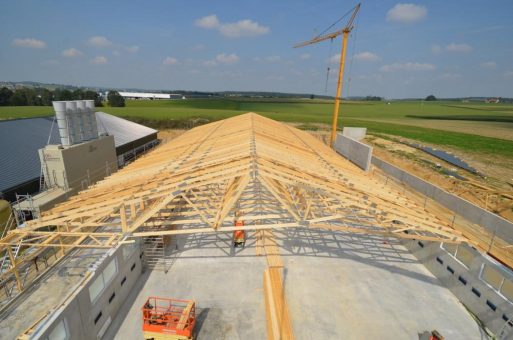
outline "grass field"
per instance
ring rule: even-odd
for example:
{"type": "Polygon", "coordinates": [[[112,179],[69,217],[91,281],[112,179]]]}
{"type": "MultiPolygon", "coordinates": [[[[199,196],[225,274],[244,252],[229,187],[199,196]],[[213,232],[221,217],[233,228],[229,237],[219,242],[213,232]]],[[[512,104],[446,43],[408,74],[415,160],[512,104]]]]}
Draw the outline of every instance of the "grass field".
{"type": "MultiPolygon", "coordinates": [[[[389,104],[382,102],[342,102],[339,126],[366,126],[371,132],[384,133],[418,140],[423,142],[454,147],[475,152],[513,157],[513,105],[499,104],[471,103],[441,101],[435,102],[403,101],[394,101],[389,104]]],[[[279,121],[305,123],[330,123],[333,106],[332,102],[319,100],[247,99],[190,99],[169,101],[127,101],[127,107],[121,108],[103,107],[103,111],[156,127],[187,127],[191,119],[202,118],[202,122],[217,120],[250,111],[255,112],[279,121]]],[[[50,115],[54,112],[51,107],[0,107],[0,119],[8,119],[50,115]]]]}

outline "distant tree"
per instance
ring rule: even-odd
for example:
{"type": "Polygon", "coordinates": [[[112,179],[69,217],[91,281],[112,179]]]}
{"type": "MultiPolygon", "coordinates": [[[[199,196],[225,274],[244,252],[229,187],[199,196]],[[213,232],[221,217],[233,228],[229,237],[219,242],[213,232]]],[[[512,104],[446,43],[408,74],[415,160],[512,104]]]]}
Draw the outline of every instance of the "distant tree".
{"type": "Polygon", "coordinates": [[[313,94],[311,94],[310,97],[311,100],[315,99],[315,95],[313,94]]]}
{"type": "Polygon", "coordinates": [[[33,89],[29,88],[22,88],[16,90],[11,98],[11,101],[12,105],[17,106],[29,106],[40,105],[40,100],[37,96],[35,91],[33,89]]]}
{"type": "Polygon", "coordinates": [[[75,100],[82,100],[87,98],[84,98],[84,91],[81,90],[81,89],[77,89],[72,92],[73,98],[75,100]]]}
{"type": "Polygon", "coordinates": [[[382,101],[383,99],[382,97],[376,96],[371,96],[369,95],[364,98],[365,101],[382,101]]]}
{"type": "Polygon", "coordinates": [[[27,103],[27,99],[24,92],[20,90],[16,90],[12,96],[11,99],[11,104],[15,106],[24,106],[28,105],[27,103]]]}
{"type": "Polygon", "coordinates": [[[0,106],[6,106],[11,105],[11,98],[13,95],[13,91],[5,87],[4,87],[0,89],[0,106]]]}
{"type": "Polygon", "coordinates": [[[94,100],[95,104],[95,107],[99,107],[103,106],[101,96],[95,91],[88,90],[83,93],[83,99],[92,100],[94,100]]]}
{"type": "Polygon", "coordinates": [[[437,98],[433,95],[428,95],[425,99],[425,101],[437,101],[437,98]]]}
{"type": "Polygon", "coordinates": [[[56,89],[54,93],[54,96],[55,100],[61,101],[65,101],[74,100],[74,97],[72,92],[66,89],[56,89]]]}
{"type": "Polygon", "coordinates": [[[35,105],[50,106],[52,105],[53,96],[53,93],[49,90],[45,88],[36,88],[35,91],[37,98],[36,100],[37,104],[35,105]]]}
{"type": "Polygon", "coordinates": [[[109,91],[107,98],[108,98],[109,105],[112,107],[124,107],[125,105],[125,99],[116,91],[109,91]]]}

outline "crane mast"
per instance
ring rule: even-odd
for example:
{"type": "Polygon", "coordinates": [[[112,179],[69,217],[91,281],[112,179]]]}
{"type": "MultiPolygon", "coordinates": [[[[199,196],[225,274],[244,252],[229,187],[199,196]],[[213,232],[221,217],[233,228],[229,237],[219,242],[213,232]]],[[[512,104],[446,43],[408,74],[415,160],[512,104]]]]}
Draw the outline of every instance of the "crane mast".
{"type": "Polygon", "coordinates": [[[294,45],[294,48],[298,48],[313,44],[315,44],[329,39],[332,40],[342,34],[342,44],[339,65],[339,70],[334,108],[332,120],[332,126],[330,140],[330,146],[333,147],[336,137],[339,111],[340,105],[344,71],[346,54],[348,37],[353,28],[353,23],[362,4],[358,3],[354,8],[351,16],[344,28],[340,30],[318,36],[310,40],[294,45]]]}

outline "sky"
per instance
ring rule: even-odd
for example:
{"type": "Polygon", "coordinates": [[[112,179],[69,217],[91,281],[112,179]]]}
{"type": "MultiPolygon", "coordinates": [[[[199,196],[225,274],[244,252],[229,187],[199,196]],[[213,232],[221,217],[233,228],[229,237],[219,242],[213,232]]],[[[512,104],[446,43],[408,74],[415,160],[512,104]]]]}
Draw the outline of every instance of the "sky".
{"type": "MultiPolygon", "coordinates": [[[[353,1],[311,0],[237,1],[219,0],[115,1],[3,0],[0,13],[0,81],[34,81],[84,86],[165,90],[231,91],[272,91],[334,95],[338,73],[338,58],[341,48],[341,38],[295,49],[292,45],[312,38],[323,31],[357,4],[353,1]]],[[[375,0],[363,2],[348,43],[343,96],[375,95],[390,98],[424,97],[430,94],[440,97],[491,96],[513,97],[513,0],[439,0],[408,2],[375,0]]],[[[343,20],[331,30],[343,28],[343,20]]]]}

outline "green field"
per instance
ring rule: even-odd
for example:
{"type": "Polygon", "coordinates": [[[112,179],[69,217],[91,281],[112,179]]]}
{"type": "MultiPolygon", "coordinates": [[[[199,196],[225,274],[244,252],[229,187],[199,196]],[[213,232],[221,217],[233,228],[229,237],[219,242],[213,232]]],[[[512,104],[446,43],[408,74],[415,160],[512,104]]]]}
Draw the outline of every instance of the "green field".
{"type": "MultiPolygon", "coordinates": [[[[433,144],[450,146],[471,151],[513,157],[513,105],[440,101],[436,102],[404,101],[394,101],[389,104],[384,102],[342,102],[339,126],[365,126],[372,132],[401,136],[433,144]]],[[[190,99],[167,101],[128,101],[126,107],[122,108],[105,107],[100,110],[158,128],[189,127],[193,119],[201,118],[201,122],[214,121],[250,111],[284,122],[314,123],[330,124],[333,106],[332,102],[320,100],[254,99],[190,99]]],[[[0,107],[0,119],[8,119],[50,115],[54,112],[51,107],[0,107]]]]}

